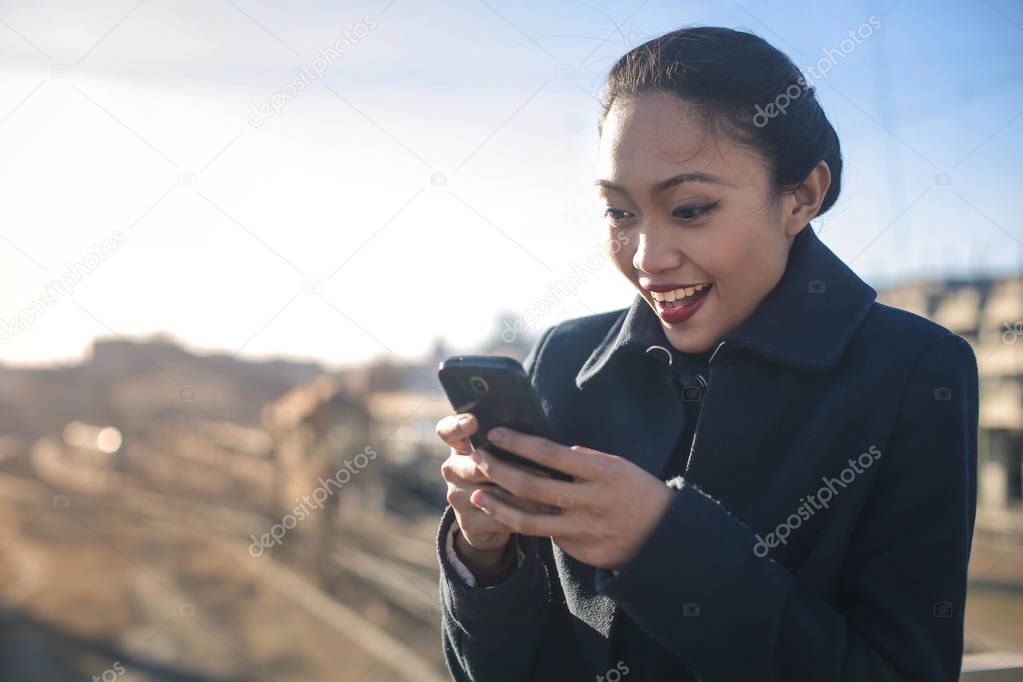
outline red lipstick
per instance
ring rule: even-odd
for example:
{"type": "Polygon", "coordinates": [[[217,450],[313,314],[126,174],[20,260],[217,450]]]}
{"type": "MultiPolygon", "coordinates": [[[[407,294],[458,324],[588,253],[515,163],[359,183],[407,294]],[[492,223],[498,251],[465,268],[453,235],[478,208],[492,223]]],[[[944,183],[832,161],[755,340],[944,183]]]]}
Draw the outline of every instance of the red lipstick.
{"type": "MultiPolygon", "coordinates": [[[[687,298],[685,304],[679,305],[677,299],[673,302],[654,300],[655,307],[659,316],[667,324],[679,324],[688,320],[701,308],[708,293],[714,285],[710,284],[700,291],[687,298]]],[[[650,291],[663,292],[693,285],[675,285],[651,285],[645,288],[650,291]]]]}

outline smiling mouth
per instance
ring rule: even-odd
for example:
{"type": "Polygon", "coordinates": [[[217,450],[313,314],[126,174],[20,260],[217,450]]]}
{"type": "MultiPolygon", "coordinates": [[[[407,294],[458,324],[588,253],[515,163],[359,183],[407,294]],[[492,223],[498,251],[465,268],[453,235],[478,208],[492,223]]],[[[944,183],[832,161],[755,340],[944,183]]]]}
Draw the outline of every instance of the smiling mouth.
{"type": "Polygon", "coordinates": [[[650,292],[659,308],[665,311],[687,307],[692,304],[703,298],[714,285],[711,283],[665,292],[650,292]]]}

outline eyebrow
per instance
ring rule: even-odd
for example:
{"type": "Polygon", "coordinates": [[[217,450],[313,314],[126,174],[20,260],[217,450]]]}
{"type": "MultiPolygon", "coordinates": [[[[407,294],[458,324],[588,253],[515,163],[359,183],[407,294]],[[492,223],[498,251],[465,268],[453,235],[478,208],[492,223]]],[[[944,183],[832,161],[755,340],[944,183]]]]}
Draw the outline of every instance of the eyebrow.
{"type": "MultiPolygon", "coordinates": [[[[700,182],[717,184],[730,185],[727,181],[717,175],[700,172],[688,172],[673,176],[657,183],[653,187],[653,193],[657,194],[677,185],[685,183],[700,183],[700,182]]],[[[627,195],[623,186],[604,179],[597,179],[594,184],[599,187],[609,190],[617,191],[627,195]]]]}

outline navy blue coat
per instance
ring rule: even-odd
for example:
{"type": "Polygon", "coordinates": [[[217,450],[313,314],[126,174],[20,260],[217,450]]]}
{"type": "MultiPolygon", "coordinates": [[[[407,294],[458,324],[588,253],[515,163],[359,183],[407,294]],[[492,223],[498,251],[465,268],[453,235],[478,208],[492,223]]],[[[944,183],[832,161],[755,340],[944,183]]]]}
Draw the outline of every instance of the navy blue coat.
{"type": "MultiPolygon", "coordinates": [[[[693,444],[671,505],[637,555],[616,575],[572,559],[547,537],[519,537],[526,558],[512,576],[493,588],[470,587],[457,575],[442,549],[454,513],[448,505],[438,528],[443,647],[454,680],[629,680],[630,663],[651,680],[864,682],[957,681],[962,653],[967,571],[975,515],[978,390],[977,359],[965,339],[926,318],[876,302],[876,292],[826,247],[808,224],[795,239],[784,275],[749,318],[719,340],[710,362],[693,444]],[[650,641],[643,661],[611,661],[608,633],[624,611],[650,641]]],[[[568,320],[544,330],[525,363],[560,443],[582,445],[625,457],[661,479],[666,463],[683,431],[683,401],[667,380],[664,365],[631,331],[637,316],[654,315],[638,294],[630,308],[568,320]]]]}

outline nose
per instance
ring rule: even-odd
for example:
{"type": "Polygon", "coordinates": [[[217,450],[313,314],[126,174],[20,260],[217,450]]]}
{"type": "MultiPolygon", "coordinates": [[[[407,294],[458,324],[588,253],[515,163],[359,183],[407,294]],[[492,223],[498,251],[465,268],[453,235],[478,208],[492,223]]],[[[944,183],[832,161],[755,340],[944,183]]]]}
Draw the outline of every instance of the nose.
{"type": "Polygon", "coordinates": [[[648,273],[657,273],[678,268],[682,263],[682,255],[667,239],[650,229],[644,229],[639,232],[637,248],[633,257],[633,265],[637,270],[648,273]]]}

